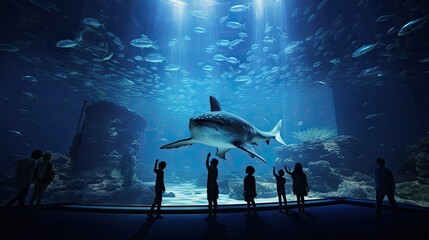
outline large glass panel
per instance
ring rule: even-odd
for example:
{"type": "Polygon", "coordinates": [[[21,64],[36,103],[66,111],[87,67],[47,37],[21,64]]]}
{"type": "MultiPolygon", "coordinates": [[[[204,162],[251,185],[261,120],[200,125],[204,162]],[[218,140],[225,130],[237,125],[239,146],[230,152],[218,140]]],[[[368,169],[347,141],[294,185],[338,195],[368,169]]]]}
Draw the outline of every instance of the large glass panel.
{"type": "MultiPolygon", "coordinates": [[[[385,158],[387,167],[393,171],[396,182],[396,195],[399,202],[428,206],[429,181],[428,150],[429,113],[428,108],[429,43],[429,2],[421,0],[373,1],[292,0],[288,1],[270,0],[236,1],[214,0],[154,0],[38,1],[7,0],[0,2],[0,70],[2,74],[0,86],[0,108],[1,200],[4,204],[15,194],[14,183],[15,161],[29,156],[33,150],[40,149],[45,153],[52,153],[56,176],[44,196],[43,203],[71,202],[97,204],[128,204],[149,205],[153,201],[155,180],[154,165],[156,159],[166,162],[164,205],[207,205],[206,183],[207,179],[206,158],[209,151],[218,160],[219,204],[243,204],[243,183],[246,166],[254,166],[257,186],[257,203],[277,201],[276,182],[273,172],[301,163],[307,176],[310,189],[307,198],[346,197],[375,200],[374,171],[377,156],[385,158]]],[[[292,178],[286,173],[286,193],[289,201],[296,201],[292,191],[292,178]]]]}

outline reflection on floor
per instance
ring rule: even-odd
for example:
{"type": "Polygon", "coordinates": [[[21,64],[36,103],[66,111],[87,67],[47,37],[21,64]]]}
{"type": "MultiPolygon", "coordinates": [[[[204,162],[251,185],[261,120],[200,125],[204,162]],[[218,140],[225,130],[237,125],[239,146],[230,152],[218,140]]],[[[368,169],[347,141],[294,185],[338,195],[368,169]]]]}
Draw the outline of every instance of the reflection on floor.
{"type": "Polygon", "coordinates": [[[309,201],[305,213],[298,213],[295,204],[290,204],[292,212],[284,213],[278,211],[276,204],[258,204],[258,214],[247,214],[245,206],[241,205],[229,206],[221,206],[217,219],[207,220],[206,208],[196,207],[165,207],[163,213],[164,219],[146,219],[147,207],[111,206],[57,205],[45,206],[35,217],[25,213],[19,214],[15,208],[0,208],[0,223],[2,227],[0,239],[173,239],[273,239],[277,238],[292,239],[397,239],[409,239],[415,235],[428,236],[429,232],[429,209],[402,205],[399,214],[395,214],[387,208],[383,209],[381,217],[374,218],[374,203],[370,201],[359,201],[343,199],[327,199],[329,200],[309,201]]]}

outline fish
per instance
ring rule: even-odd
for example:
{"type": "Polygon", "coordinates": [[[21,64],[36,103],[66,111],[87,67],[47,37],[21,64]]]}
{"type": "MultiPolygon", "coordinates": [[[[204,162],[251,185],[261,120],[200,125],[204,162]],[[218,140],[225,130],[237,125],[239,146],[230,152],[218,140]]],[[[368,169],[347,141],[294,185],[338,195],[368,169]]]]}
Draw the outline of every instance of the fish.
{"type": "Polygon", "coordinates": [[[25,76],[21,76],[21,80],[35,83],[38,83],[39,81],[36,77],[29,75],[23,75],[25,76]]]}
{"type": "Polygon", "coordinates": [[[219,21],[219,23],[223,23],[227,20],[229,19],[229,15],[225,15],[227,16],[223,16],[219,21]]]}
{"type": "Polygon", "coordinates": [[[245,75],[241,75],[237,76],[234,80],[236,82],[250,82],[251,80],[251,78],[249,76],[245,75]]]}
{"type": "Polygon", "coordinates": [[[383,15],[379,16],[376,20],[376,22],[383,22],[387,20],[388,20],[394,16],[392,15],[383,15]]]}
{"type": "Polygon", "coordinates": [[[310,85],[327,85],[327,83],[323,81],[322,81],[318,80],[320,81],[315,81],[309,84],[310,85]]]}
{"type": "Polygon", "coordinates": [[[72,48],[78,45],[80,43],[78,42],[73,40],[67,39],[63,39],[65,40],[61,40],[55,43],[55,46],[61,48],[72,48]]]}
{"type": "Polygon", "coordinates": [[[213,56],[213,60],[220,62],[225,61],[227,59],[224,55],[220,54],[217,54],[213,56]]]}
{"type": "Polygon", "coordinates": [[[374,114],[369,114],[364,118],[367,119],[371,119],[377,117],[383,116],[386,114],[384,113],[372,113],[374,114]]]}
{"type": "Polygon", "coordinates": [[[152,41],[146,38],[138,38],[130,41],[130,45],[131,45],[138,48],[152,48],[156,50],[160,48],[156,45],[156,41],[152,41]]]}
{"type": "Polygon", "coordinates": [[[210,71],[214,70],[214,67],[210,65],[205,65],[201,68],[206,71],[210,71]]]}
{"type": "Polygon", "coordinates": [[[427,57],[423,57],[418,60],[418,62],[426,63],[429,62],[429,56],[425,56],[427,57]]]}
{"type": "Polygon", "coordinates": [[[163,70],[170,71],[177,71],[181,69],[182,67],[181,65],[175,64],[169,64],[163,68],[165,69],[163,70]]]}
{"type": "Polygon", "coordinates": [[[390,28],[386,33],[388,35],[395,33],[397,30],[398,32],[398,27],[394,26],[390,28]]]}
{"type": "Polygon", "coordinates": [[[423,27],[426,22],[429,18],[429,15],[427,15],[427,16],[416,19],[409,22],[402,27],[399,31],[397,35],[399,36],[403,36],[408,34],[419,29],[423,27]]]}
{"type": "Polygon", "coordinates": [[[205,12],[201,11],[194,11],[190,14],[193,16],[197,18],[204,19],[208,19],[208,16],[205,12]]]}
{"type": "Polygon", "coordinates": [[[12,134],[18,137],[24,137],[22,133],[20,131],[16,130],[7,130],[3,132],[7,133],[12,134]]]}
{"type": "Polygon", "coordinates": [[[0,97],[0,104],[4,104],[9,105],[10,104],[14,104],[9,98],[5,97],[0,97]]]}
{"type": "Polygon", "coordinates": [[[247,38],[248,36],[248,34],[244,32],[241,32],[238,34],[240,38],[247,38]]]}
{"type": "Polygon", "coordinates": [[[87,17],[82,20],[82,23],[88,26],[96,28],[103,28],[104,30],[105,26],[104,28],[104,23],[102,23],[98,20],[93,18],[87,17]]]}
{"type": "Polygon", "coordinates": [[[376,43],[365,45],[362,46],[357,49],[353,52],[352,57],[358,57],[363,55],[371,51],[376,47],[378,43],[376,41],[376,43]]]}
{"type": "Polygon", "coordinates": [[[274,139],[281,144],[286,145],[280,134],[282,119],[280,119],[276,125],[271,131],[267,132],[259,130],[246,120],[229,112],[223,111],[218,100],[214,97],[210,95],[209,99],[211,108],[210,112],[204,113],[190,118],[189,123],[189,129],[191,137],[173,142],[160,147],[160,149],[166,149],[177,148],[198,143],[218,148],[215,155],[223,159],[227,159],[226,154],[231,148],[238,148],[248,153],[252,158],[256,158],[266,164],[268,162],[261,156],[255,152],[252,146],[257,146],[257,143],[264,141],[269,145],[270,140],[274,139]]]}
{"type": "Polygon", "coordinates": [[[199,33],[204,33],[207,31],[202,27],[195,27],[194,30],[194,32],[199,33]]]}
{"type": "Polygon", "coordinates": [[[245,25],[244,23],[242,24],[238,22],[230,21],[226,23],[227,26],[234,29],[238,29],[242,28],[245,29],[245,25]]]}
{"type": "Polygon", "coordinates": [[[39,100],[39,98],[38,94],[25,91],[21,93],[24,97],[30,100],[39,100]]]}
{"type": "Polygon", "coordinates": [[[231,7],[230,7],[229,11],[234,12],[242,12],[248,10],[250,10],[250,6],[248,5],[249,6],[240,5],[236,5],[231,7]]]}
{"type": "Polygon", "coordinates": [[[240,62],[237,58],[233,57],[229,57],[225,59],[227,62],[234,64],[236,64],[240,62]]]}
{"type": "Polygon", "coordinates": [[[164,61],[165,59],[165,57],[159,54],[153,53],[148,54],[145,58],[144,56],[144,59],[145,61],[155,63],[160,63],[164,61]]]}
{"type": "Polygon", "coordinates": [[[101,61],[106,61],[110,60],[113,56],[113,52],[109,52],[105,54],[101,57],[101,61]]]}
{"type": "Polygon", "coordinates": [[[0,44],[0,51],[5,52],[14,52],[19,51],[19,48],[17,46],[10,44],[0,44]]]}

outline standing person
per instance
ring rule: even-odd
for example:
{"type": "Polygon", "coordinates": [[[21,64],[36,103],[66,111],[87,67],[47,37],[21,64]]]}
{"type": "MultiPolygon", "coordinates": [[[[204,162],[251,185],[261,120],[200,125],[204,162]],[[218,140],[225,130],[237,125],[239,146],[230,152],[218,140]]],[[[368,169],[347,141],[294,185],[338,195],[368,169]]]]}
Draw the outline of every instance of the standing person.
{"type": "Polygon", "coordinates": [[[166,161],[161,161],[158,166],[158,163],[159,159],[156,159],[155,165],[154,168],[154,172],[156,173],[155,194],[155,198],[148,214],[148,218],[153,218],[153,212],[156,205],[157,209],[157,214],[156,218],[163,218],[160,214],[162,198],[162,193],[165,192],[164,177],[164,172],[163,170],[166,166],[166,161]]]}
{"type": "Polygon", "coordinates": [[[55,173],[53,168],[53,164],[51,161],[52,155],[49,153],[43,155],[43,161],[37,163],[35,169],[34,174],[34,178],[35,186],[32,198],[31,199],[29,208],[30,212],[32,210],[34,201],[37,200],[36,207],[36,212],[38,212],[41,200],[47,188],[54,178],[55,177],[55,173]]]}
{"type": "Polygon", "coordinates": [[[391,170],[385,167],[385,162],[384,158],[378,157],[376,161],[378,167],[374,170],[375,181],[376,201],[376,216],[380,216],[381,212],[381,205],[386,195],[395,213],[397,210],[397,205],[394,197],[394,193],[396,188],[396,185],[391,170]]]}
{"type": "Polygon", "coordinates": [[[286,212],[288,212],[287,203],[285,186],[286,180],[284,177],[285,172],[282,169],[278,171],[278,174],[276,174],[275,169],[275,167],[273,167],[273,174],[276,179],[277,195],[278,195],[279,203],[279,210],[281,213],[282,209],[282,199],[283,197],[284,207],[286,212]]]}
{"type": "Polygon", "coordinates": [[[14,185],[18,190],[17,195],[10,200],[6,205],[7,206],[11,205],[18,200],[18,205],[20,210],[24,210],[25,202],[26,197],[32,181],[35,167],[37,161],[41,158],[43,154],[41,150],[36,150],[32,152],[32,153],[30,158],[24,158],[19,160],[15,163],[16,167],[14,178],[14,185]]]}
{"type": "Polygon", "coordinates": [[[216,158],[213,158],[210,162],[210,166],[209,163],[209,159],[211,155],[211,153],[209,152],[206,159],[206,167],[208,171],[207,184],[207,196],[209,207],[209,213],[208,218],[212,217],[216,218],[217,206],[217,201],[219,194],[219,189],[217,181],[218,173],[218,171],[217,166],[219,162],[216,158]]]}
{"type": "Polygon", "coordinates": [[[296,163],[293,172],[291,172],[289,168],[288,170],[285,165],[285,168],[286,172],[291,175],[293,182],[293,193],[296,194],[298,207],[300,212],[305,212],[304,207],[304,196],[308,196],[307,195],[309,191],[309,188],[306,175],[303,171],[302,165],[300,163],[296,163]]]}
{"type": "Polygon", "coordinates": [[[247,203],[247,213],[250,213],[250,203],[252,203],[253,207],[254,213],[256,213],[256,206],[254,198],[257,196],[256,189],[256,183],[255,178],[253,175],[255,171],[254,167],[250,166],[246,166],[246,172],[247,176],[244,179],[244,189],[243,193],[244,195],[244,199],[247,203]]]}

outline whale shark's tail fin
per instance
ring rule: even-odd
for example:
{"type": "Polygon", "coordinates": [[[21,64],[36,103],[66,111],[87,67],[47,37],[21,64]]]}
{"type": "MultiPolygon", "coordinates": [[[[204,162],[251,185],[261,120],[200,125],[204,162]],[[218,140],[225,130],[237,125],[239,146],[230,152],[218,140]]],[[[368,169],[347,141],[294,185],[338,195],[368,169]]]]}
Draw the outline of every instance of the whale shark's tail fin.
{"type": "Polygon", "coordinates": [[[273,129],[269,132],[274,136],[275,140],[284,145],[286,145],[286,144],[282,138],[280,134],[280,131],[282,123],[282,119],[281,118],[273,129]]]}

